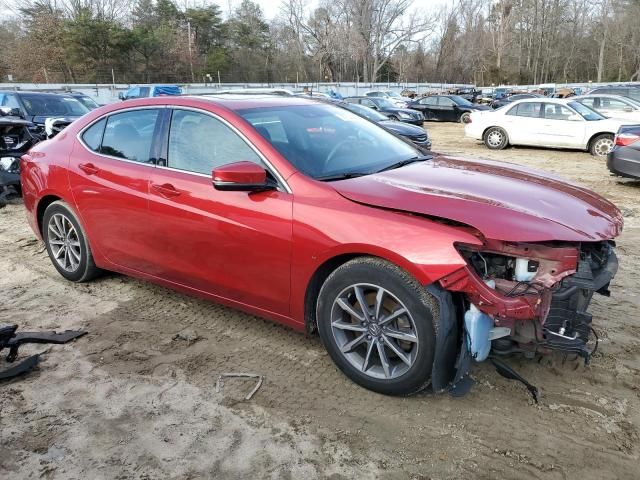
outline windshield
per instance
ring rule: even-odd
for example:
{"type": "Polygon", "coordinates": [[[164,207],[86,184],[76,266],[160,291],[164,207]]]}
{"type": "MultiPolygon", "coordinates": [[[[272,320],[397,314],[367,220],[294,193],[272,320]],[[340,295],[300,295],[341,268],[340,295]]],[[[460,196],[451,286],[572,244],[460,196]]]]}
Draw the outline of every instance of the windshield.
{"type": "Polygon", "coordinates": [[[28,115],[35,116],[82,116],[90,110],[80,102],[74,98],[54,94],[50,95],[38,95],[22,94],[21,97],[28,115]]]}
{"type": "Polygon", "coordinates": [[[76,96],[78,97],[73,97],[75,98],[79,101],[86,107],[90,110],[94,109],[99,107],[99,105],[91,98],[87,96],[76,96]]]}
{"type": "Polygon", "coordinates": [[[594,110],[576,101],[568,103],[568,105],[579,113],[585,120],[590,121],[605,120],[603,119],[607,118],[602,115],[594,110]]]}
{"type": "Polygon", "coordinates": [[[358,104],[353,104],[347,103],[341,106],[370,120],[375,122],[384,121],[389,120],[385,115],[381,114],[374,110],[368,107],[363,106],[358,104]]]}
{"type": "Polygon", "coordinates": [[[466,106],[473,105],[472,103],[462,97],[461,97],[457,95],[452,95],[448,97],[458,105],[461,106],[466,106]]]}
{"type": "Polygon", "coordinates": [[[330,105],[302,105],[244,109],[237,112],[245,119],[293,165],[306,175],[316,179],[336,179],[341,176],[360,175],[372,173],[409,159],[420,157],[420,152],[381,127],[345,109],[330,105]]]}
{"type": "Polygon", "coordinates": [[[379,98],[376,98],[372,100],[378,105],[376,106],[387,109],[393,109],[397,108],[394,104],[387,100],[379,98]]]}

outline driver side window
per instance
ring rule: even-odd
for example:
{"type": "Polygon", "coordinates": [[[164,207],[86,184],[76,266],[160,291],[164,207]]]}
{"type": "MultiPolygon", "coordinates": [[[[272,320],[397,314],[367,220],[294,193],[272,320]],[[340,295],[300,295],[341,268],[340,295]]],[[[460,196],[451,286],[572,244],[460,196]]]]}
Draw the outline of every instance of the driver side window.
{"type": "Polygon", "coordinates": [[[192,111],[175,109],[172,115],[169,135],[168,166],[175,169],[196,173],[210,175],[213,169],[222,165],[242,161],[249,161],[264,166],[263,162],[258,155],[243,139],[224,123],[210,115],[192,111]]]}
{"type": "Polygon", "coordinates": [[[455,105],[455,102],[449,98],[445,97],[440,97],[439,100],[439,104],[440,106],[451,107],[455,105]]]}

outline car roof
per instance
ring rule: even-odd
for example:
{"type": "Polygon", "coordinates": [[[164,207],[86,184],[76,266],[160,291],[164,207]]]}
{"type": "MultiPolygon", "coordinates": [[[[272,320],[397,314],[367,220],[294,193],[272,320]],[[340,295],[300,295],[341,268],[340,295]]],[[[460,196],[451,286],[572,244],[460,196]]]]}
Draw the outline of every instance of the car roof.
{"type": "Polygon", "coordinates": [[[520,103],[538,103],[542,102],[547,103],[551,103],[565,105],[573,101],[575,97],[571,97],[566,99],[557,98],[541,97],[537,97],[535,98],[531,98],[521,99],[511,103],[513,104],[520,103]]]}
{"type": "MultiPolygon", "coordinates": [[[[177,98],[190,98],[207,101],[233,110],[237,110],[249,108],[262,108],[284,106],[317,105],[318,103],[329,104],[329,102],[319,102],[311,98],[296,96],[271,95],[267,94],[213,94],[209,95],[193,95],[181,96],[177,98]]],[[[171,103],[173,97],[159,97],[166,103],[171,103]]]]}
{"type": "Polygon", "coordinates": [[[62,96],[67,98],[71,98],[76,101],[78,101],[75,96],[70,94],[66,92],[62,93],[48,92],[35,91],[23,90],[18,91],[12,90],[7,91],[0,91],[0,94],[13,94],[34,96],[50,98],[53,98],[62,96]]]}
{"type": "Polygon", "coordinates": [[[595,92],[597,93],[591,93],[583,95],[572,97],[570,98],[577,99],[593,97],[602,97],[606,98],[619,99],[625,101],[630,101],[629,97],[626,97],[622,95],[599,93],[595,92]]]}

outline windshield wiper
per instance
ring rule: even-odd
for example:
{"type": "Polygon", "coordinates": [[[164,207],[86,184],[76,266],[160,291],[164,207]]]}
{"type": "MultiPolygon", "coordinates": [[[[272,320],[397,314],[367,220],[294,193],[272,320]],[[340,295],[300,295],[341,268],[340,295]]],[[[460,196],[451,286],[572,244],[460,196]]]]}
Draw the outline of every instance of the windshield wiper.
{"type": "Polygon", "coordinates": [[[342,173],[323,176],[315,177],[316,180],[325,181],[330,181],[341,180],[359,177],[371,174],[371,172],[345,172],[347,173],[342,173]]]}
{"type": "Polygon", "coordinates": [[[378,173],[399,168],[413,163],[422,161],[429,160],[434,157],[430,156],[416,156],[408,159],[397,162],[383,168],[374,173],[378,173]]]}

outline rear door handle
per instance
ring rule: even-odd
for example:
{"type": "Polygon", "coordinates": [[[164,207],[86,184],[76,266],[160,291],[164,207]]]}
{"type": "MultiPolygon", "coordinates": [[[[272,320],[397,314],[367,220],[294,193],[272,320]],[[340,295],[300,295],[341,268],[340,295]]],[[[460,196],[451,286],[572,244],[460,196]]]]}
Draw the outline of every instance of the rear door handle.
{"type": "Polygon", "coordinates": [[[91,163],[85,163],[83,164],[79,164],[78,167],[84,172],[88,175],[93,175],[98,173],[99,171],[100,170],[91,163]]]}
{"type": "Polygon", "coordinates": [[[151,187],[157,192],[161,195],[167,197],[172,197],[177,196],[182,193],[172,185],[167,183],[163,184],[152,184],[151,187]]]}

